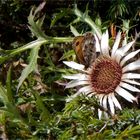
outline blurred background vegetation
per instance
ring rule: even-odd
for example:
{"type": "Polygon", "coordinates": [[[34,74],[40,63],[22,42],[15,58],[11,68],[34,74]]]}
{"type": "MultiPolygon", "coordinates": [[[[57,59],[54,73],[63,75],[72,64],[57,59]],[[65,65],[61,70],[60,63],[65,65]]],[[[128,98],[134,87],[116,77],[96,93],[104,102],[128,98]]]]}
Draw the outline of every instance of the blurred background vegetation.
{"type": "MultiPolygon", "coordinates": [[[[74,36],[73,33],[73,26],[77,29],[79,33],[84,33],[91,30],[88,24],[80,21],[74,11],[76,5],[83,13],[87,13],[103,32],[107,27],[109,30],[110,36],[114,37],[113,34],[115,31],[121,30],[128,33],[128,37],[134,38],[135,34],[140,31],[140,1],[128,0],[45,0],[0,0],[0,81],[0,135],[1,139],[20,139],[65,140],[127,140],[136,140],[140,139],[140,111],[138,105],[124,105],[125,109],[112,118],[105,120],[98,120],[97,110],[98,108],[98,102],[94,99],[88,99],[84,97],[75,98],[70,104],[65,102],[66,97],[74,93],[74,90],[68,90],[64,88],[66,81],[61,76],[68,73],[74,73],[70,69],[66,69],[62,61],[65,60],[75,60],[75,56],[71,43],[74,36]]],[[[139,38],[136,44],[136,49],[139,48],[139,38]]]]}

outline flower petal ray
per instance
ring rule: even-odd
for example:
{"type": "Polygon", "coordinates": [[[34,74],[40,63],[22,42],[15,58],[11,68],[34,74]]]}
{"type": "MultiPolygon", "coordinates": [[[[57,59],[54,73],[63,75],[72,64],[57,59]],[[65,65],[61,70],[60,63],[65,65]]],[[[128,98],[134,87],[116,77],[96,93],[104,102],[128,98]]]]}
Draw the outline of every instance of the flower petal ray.
{"type": "Polygon", "coordinates": [[[85,66],[81,64],[75,63],[77,62],[69,61],[71,62],[65,61],[63,61],[63,63],[72,68],[78,70],[84,70],[85,66]]]}

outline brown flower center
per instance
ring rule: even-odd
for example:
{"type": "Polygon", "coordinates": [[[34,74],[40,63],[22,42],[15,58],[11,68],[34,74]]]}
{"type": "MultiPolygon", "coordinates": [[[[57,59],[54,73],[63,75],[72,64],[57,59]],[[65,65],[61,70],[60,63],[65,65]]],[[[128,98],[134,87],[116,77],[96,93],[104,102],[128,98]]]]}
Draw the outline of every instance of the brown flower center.
{"type": "Polygon", "coordinates": [[[102,56],[102,57],[97,58],[93,65],[91,75],[91,79],[92,87],[96,93],[97,92],[99,94],[108,94],[114,91],[115,89],[119,84],[121,80],[122,73],[122,69],[118,63],[111,59],[112,58],[102,56]]]}

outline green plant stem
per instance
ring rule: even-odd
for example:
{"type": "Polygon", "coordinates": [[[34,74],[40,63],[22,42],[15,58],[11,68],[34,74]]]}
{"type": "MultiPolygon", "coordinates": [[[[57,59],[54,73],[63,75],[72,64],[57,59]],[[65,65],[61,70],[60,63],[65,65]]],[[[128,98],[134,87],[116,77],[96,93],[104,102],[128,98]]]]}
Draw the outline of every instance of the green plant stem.
{"type": "Polygon", "coordinates": [[[5,56],[1,56],[0,59],[0,64],[4,63],[3,62],[16,55],[29,49],[31,49],[37,46],[40,46],[45,44],[58,43],[63,43],[70,42],[74,39],[70,37],[71,38],[60,37],[62,38],[58,37],[48,37],[47,39],[43,38],[38,38],[38,39],[27,44],[19,48],[12,50],[8,51],[10,50],[6,51],[6,55],[5,56]]]}

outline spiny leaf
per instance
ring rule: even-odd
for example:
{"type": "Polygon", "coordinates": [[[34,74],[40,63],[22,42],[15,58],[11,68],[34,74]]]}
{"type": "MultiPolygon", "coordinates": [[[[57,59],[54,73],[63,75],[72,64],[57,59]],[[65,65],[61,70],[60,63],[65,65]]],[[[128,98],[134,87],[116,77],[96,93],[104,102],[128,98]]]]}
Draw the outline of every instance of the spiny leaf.
{"type": "Polygon", "coordinates": [[[8,116],[11,116],[12,118],[12,116],[19,119],[20,121],[21,119],[21,117],[18,111],[17,110],[16,106],[14,106],[12,101],[10,98],[10,101],[8,95],[9,97],[8,92],[1,84],[0,86],[0,98],[2,101],[4,105],[3,107],[0,107],[0,111],[2,111],[6,112],[7,117],[8,116]]]}
{"type": "Polygon", "coordinates": [[[71,25],[70,24],[70,28],[71,32],[75,35],[73,36],[79,36],[80,35],[76,29],[77,28],[75,28],[71,25]]]}
{"type": "Polygon", "coordinates": [[[71,50],[67,52],[63,54],[63,55],[59,60],[59,61],[63,60],[67,58],[68,60],[69,57],[73,57],[74,53],[74,50],[71,50]]]}
{"type": "Polygon", "coordinates": [[[59,20],[71,13],[73,12],[69,9],[62,9],[60,13],[56,13],[53,18],[51,22],[50,28],[52,28],[58,20],[59,20]]]}
{"type": "Polygon", "coordinates": [[[1,64],[5,61],[16,55],[29,49],[31,49],[36,46],[48,43],[48,40],[46,40],[42,38],[38,38],[38,39],[28,43],[28,44],[22,46],[16,49],[12,50],[6,50],[4,56],[0,56],[0,64],[1,64]]]}
{"type": "Polygon", "coordinates": [[[37,9],[35,10],[35,7],[33,7],[29,15],[28,20],[29,24],[30,24],[29,28],[34,35],[39,38],[39,37],[46,38],[47,38],[47,37],[44,32],[43,32],[41,28],[44,20],[45,16],[40,17],[42,18],[37,19],[36,23],[35,20],[35,19],[37,12],[41,12],[39,11],[35,11],[37,10],[39,9],[37,9]]]}
{"type": "Polygon", "coordinates": [[[94,22],[89,16],[85,10],[85,13],[82,13],[77,7],[77,5],[75,5],[74,12],[76,16],[77,14],[77,18],[78,16],[81,20],[81,21],[85,22],[91,27],[94,32],[95,30],[95,32],[97,35],[99,39],[101,39],[101,35],[102,35],[100,27],[97,26],[94,22]]]}
{"type": "Polygon", "coordinates": [[[17,88],[17,92],[18,90],[22,84],[23,82],[28,76],[31,72],[35,70],[37,64],[38,52],[40,48],[40,45],[37,46],[33,46],[35,47],[31,50],[30,56],[29,65],[26,66],[24,70],[23,70],[21,75],[19,79],[19,83],[17,88]]]}

